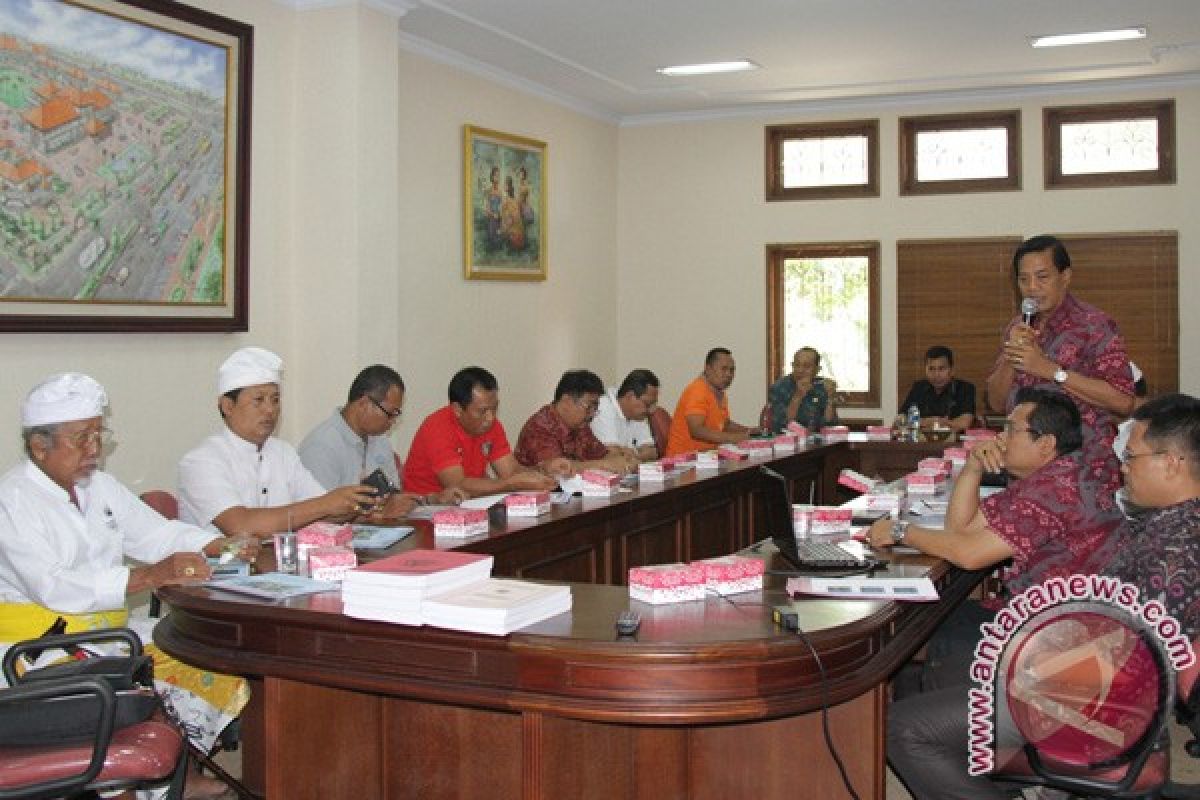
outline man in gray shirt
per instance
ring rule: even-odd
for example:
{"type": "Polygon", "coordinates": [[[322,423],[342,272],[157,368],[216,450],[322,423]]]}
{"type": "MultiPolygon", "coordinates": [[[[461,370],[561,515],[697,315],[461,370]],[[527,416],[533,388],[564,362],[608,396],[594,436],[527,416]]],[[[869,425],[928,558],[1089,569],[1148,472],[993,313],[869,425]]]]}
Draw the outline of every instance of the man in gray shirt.
{"type": "Polygon", "coordinates": [[[404,516],[416,505],[424,503],[458,503],[464,498],[455,490],[447,490],[425,498],[402,492],[399,464],[388,435],[392,427],[402,416],[405,386],[399,374],[388,366],[376,364],[363,369],[355,378],[349,390],[346,404],[312,430],[297,449],[302,463],[323,486],[334,487],[358,483],[378,468],[397,490],[388,500],[381,512],[382,517],[404,516]]]}

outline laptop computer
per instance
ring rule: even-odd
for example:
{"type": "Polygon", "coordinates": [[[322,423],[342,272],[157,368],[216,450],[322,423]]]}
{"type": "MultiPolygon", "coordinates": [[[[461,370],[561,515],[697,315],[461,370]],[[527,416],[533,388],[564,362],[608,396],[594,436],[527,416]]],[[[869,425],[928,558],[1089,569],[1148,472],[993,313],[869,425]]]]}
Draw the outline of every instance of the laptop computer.
{"type": "Polygon", "coordinates": [[[774,470],[760,468],[763,484],[763,495],[766,512],[765,521],[773,543],[783,559],[793,568],[800,571],[841,570],[859,570],[871,568],[875,563],[870,559],[860,559],[831,542],[798,541],[794,534],[791,499],[786,479],[774,470]]]}

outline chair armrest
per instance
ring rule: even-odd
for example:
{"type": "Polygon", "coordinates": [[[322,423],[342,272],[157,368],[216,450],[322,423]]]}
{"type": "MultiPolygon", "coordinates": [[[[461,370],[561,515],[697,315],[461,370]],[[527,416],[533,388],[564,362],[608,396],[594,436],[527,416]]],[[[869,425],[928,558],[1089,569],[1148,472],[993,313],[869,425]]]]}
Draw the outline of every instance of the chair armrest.
{"type": "Polygon", "coordinates": [[[15,643],[5,654],[0,666],[9,685],[16,683],[18,679],[15,668],[18,657],[31,650],[77,647],[86,644],[96,644],[110,642],[124,642],[129,649],[129,656],[142,656],[143,648],[140,638],[129,628],[110,628],[105,629],[52,636],[47,636],[15,643]]]}

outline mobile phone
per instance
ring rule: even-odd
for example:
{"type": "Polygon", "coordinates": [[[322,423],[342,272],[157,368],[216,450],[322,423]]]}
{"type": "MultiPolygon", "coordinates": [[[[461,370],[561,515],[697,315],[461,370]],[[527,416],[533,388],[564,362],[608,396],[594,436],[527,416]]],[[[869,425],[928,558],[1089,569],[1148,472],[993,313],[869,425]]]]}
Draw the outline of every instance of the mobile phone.
{"type": "Polygon", "coordinates": [[[377,468],[365,478],[361,483],[374,489],[378,497],[384,497],[396,492],[395,488],[381,468],[377,468]]]}

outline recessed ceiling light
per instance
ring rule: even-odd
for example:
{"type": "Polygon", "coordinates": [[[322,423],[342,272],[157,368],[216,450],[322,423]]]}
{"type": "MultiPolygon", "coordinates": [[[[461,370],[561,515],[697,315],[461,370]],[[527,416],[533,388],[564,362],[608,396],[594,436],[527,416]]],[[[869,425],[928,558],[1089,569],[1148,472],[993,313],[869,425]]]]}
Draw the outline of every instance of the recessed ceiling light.
{"type": "Polygon", "coordinates": [[[1145,38],[1148,30],[1144,27],[1127,28],[1103,31],[1068,34],[1062,34],[1033,37],[1030,42],[1033,47],[1052,47],[1116,41],[1145,38]]]}
{"type": "Polygon", "coordinates": [[[656,72],[669,76],[686,76],[710,74],[744,71],[758,69],[759,65],[745,59],[733,61],[671,66],[657,68],[656,72]]]}

